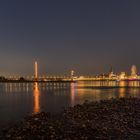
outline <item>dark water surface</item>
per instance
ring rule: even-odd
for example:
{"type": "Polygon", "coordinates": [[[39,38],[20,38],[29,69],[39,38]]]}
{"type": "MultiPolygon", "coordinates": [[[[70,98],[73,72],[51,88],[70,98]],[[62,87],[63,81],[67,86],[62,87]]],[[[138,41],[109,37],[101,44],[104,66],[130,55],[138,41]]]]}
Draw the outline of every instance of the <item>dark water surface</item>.
{"type": "Polygon", "coordinates": [[[93,101],[98,101],[103,99],[107,99],[121,97],[127,97],[131,96],[136,97],[140,97],[140,86],[139,88],[140,82],[138,81],[132,81],[128,83],[124,82],[123,83],[109,82],[98,82],[100,81],[96,82],[91,81],[93,82],[89,82],[67,83],[62,82],[56,83],[57,82],[48,83],[0,83],[0,123],[3,124],[10,123],[18,120],[18,121],[22,119],[27,115],[34,113],[37,113],[41,111],[49,112],[53,113],[57,113],[63,110],[63,107],[72,106],[77,104],[82,103],[86,100],[93,101]],[[113,86],[117,84],[118,85],[119,83],[120,88],[106,88],[102,89],[98,88],[86,88],[84,87],[101,86],[113,86]],[[122,84],[122,86],[126,85],[130,85],[131,87],[132,88],[127,88],[121,87],[122,84]]]}

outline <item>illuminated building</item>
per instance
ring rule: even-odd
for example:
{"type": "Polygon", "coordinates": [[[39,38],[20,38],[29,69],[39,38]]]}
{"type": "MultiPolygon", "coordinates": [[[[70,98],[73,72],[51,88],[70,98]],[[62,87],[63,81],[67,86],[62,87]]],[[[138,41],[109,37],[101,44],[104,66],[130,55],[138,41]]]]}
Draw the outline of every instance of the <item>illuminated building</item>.
{"type": "Polygon", "coordinates": [[[114,74],[112,66],[109,73],[109,78],[113,78],[113,79],[117,77],[118,76],[114,74]]]}
{"type": "Polygon", "coordinates": [[[74,70],[72,70],[71,73],[71,78],[73,81],[74,75],[74,70]]]}
{"type": "Polygon", "coordinates": [[[126,78],[126,73],[125,72],[121,72],[120,76],[119,74],[119,79],[122,80],[126,78]]]}
{"type": "Polygon", "coordinates": [[[131,70],[131,78],[137,78],[137,69],[135,65],[132,65],[131,70]]]}

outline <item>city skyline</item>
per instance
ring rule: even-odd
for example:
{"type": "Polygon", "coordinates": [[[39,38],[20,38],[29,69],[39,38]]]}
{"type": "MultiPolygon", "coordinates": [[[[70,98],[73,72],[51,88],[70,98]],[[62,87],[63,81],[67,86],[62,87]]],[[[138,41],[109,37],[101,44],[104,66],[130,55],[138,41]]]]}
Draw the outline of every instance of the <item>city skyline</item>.
{"type": "Polygon", "coordinates": [[[0,3],[0,17],[1,21],[0,26],[0,75],[8,76],[9,75],[31,75],[33,72],[33,62],[37,60],[40,68],[39,70],[42,75],[47,74],[52,75],[57,74],[61,75],[69,73],[70,70],[75,70],[78,75],[96,75],[101,73],[108,72],[111,65],[116,72],[126,71],[128,73],[130,72],[130,68],[134,63],[139,71],[140,67],[139,59],[140,43],[139,39],[140,27],[140,1],[124,0],[120,0],[116,1],[108,0],[107,1],[101,0],[90,1],[78,0],[64,1],[66,0],[43,1],[29,0],[31,1],[23,0],[25,1],[14,0],[12,1],[8,0],[0,3]]]}
{"type": "Polygon", "coordinates": [[[15,74],[10,75],[7,77],[7,75],[0,75],[0,77],[6,77],[4,78],[8,77],[6,78],[10,77],[8,78],[12,77],[10,78],[14,77],[12,78],[30,78],[28,77],[35,79],[33,80],[38,80],[38,78],[43,76],[44,78],[44,76],[47,77],[52,76],[50,77],[55,76],[53,77],[57,76],[64,77],[62,76],[66,77],[65,76],[69,77],[73,77],[72,80],[75,76],[77,77],[86,76],[107,76],[107,77],[109,76],[110,78],[116,76],[114,77],[121,75],[123,75],[123,77],[126,76],[131,76],[137,78],[135,77],[139,76],[139,70],[138,72],[137,67],[136,65],[132,65],[130,69],[129,68],[129,72],[123,71],[120,72],[114,71],[114,69],[111,65],[110,70],[109,68],[107,72],[105,71],[101,73],[99,73],[96,75],[95,74],[89,75],[90,74],[86,75],[80,75],[80,73],[76,72],[77,71],[71,69],[71,70],[68,71],[70,72],[65,72],[65,74],[63,73],[64,74],[60,74],[60,73],[56,75],[57,74],[52,75],[46,74],[48,73],[43,74],[39,72],[39,68],[40,69],[42,68],[38,67],[38,61],[34,61],[33,66],[32,74],[30,75],[23,75],[25,74],[19,75],[17,74],[13,75],[15,74]]]}

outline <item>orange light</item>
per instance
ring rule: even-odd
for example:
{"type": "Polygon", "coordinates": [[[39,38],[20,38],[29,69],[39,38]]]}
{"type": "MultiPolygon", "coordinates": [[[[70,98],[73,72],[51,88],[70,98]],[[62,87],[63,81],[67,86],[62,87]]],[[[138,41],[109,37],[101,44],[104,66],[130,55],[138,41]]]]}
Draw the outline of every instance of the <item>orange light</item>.
{"type": "Polygon", "coordinates": [[[71,105],[74,106],[75,104],[75,83],[71,83],[71,105]]]}
{"type": "Polygon", "coordinates": [[[38,77],[38,65],[36,60],[35,62],[35,78],[37,81],[38,77]]]}
{"type": "Polygon", "coordinates": [[[33,110],[34,114],[41,112],[40,111],[40,94],[39,87],[37,82],[35,82],[34,85],[34,112],[33,110]]]}

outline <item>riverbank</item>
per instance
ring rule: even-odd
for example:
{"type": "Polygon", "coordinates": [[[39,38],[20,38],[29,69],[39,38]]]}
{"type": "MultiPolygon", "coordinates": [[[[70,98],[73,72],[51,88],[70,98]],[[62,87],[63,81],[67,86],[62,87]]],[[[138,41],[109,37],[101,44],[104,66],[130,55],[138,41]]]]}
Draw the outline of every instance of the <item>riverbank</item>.
{"type": "Polygon", "coordinates": [[[26,117],[24,121],[11,127],[7,129],[3,129],[3,139],[16,140],[29,140],[33,139],[46,140],[59,140],[63,139],[68,140],[95,140],[93,139],[102,140],[114,139],[129,140],[135,140],[140,139],[140,98],[120,98],[118,99],[113,99],[97,102],[90,102],[86,101],[84,104],[71,107],[65,109],[62,114],[54,116],[50,115],[52,114],[42,112],[38,114],[33,115],[26,117]]]}

